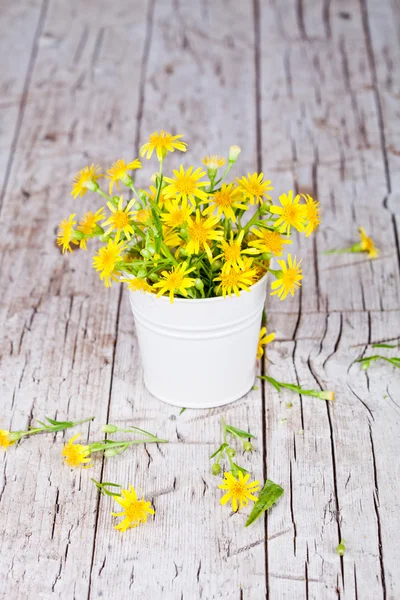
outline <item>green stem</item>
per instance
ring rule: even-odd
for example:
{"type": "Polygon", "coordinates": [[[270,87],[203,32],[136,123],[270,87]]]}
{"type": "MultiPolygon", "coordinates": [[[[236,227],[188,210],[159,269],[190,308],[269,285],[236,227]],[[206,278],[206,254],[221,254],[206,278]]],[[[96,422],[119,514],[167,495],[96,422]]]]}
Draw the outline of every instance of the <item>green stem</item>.
{"type": "Polygon", "coordinates": [[[259,208],[250,220],[245,226],[243,229],[243,231],[245,232],[245,236],[246,234],[250,228],[250,227],[254,225],[258,219],[261,213],[259,208]]]}

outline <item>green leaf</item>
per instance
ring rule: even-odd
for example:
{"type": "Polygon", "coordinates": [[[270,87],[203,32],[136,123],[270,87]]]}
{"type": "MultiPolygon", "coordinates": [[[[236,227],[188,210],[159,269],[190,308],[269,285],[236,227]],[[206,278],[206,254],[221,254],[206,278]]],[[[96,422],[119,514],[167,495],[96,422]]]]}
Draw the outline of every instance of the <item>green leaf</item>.
{"type": "Polygon", "coordinates": [[[232,463],[233,468],[234,466],[235,472],[236,473],[233,473],[235,476],[240,472],[244,475],[248,473],[248,471],[244,468],[240,466],[233,462],[232,463]]]}
{"type": "Polygon", "coordinates": [[[266,481],[259,495],[258,499],[253,508],[246,522],[246,528],[250,525],[275,503],[282,495],[284,491],[282,487],[276,484],[270,480],[266,480],[266,481]]]}
{"type": "Polygon", "coordinates": [[[217,454],[221,453],[225,450],[224,449],[228,447],[228,445],[227,443],[223,443],[210,457],[210,459],[214,458],[217,454]]]}
{"type": "Polygon", "coordinates": [[[265,375],[266,376],[260,376],[260,378],[266,380],[280,393],[281,389],[281,387],[279,383],[274,379],[270,377],[265,375]]]}
{"type": "Polygon", "coordinates": [[[398,347],[398,345],[396,344],[392,345],[390,344],[380,343],[382,344],[377,343],[379,344],[372,344],[372,347],[375,348],[386,348],[393,349],[398,347]]]}
{"type": "Polygon", "coordinates": [[[186,409],[184,406],[179,413],[180,416],[186,409]]]}
{"type": "Polygon", "coordinates": [[[235,436],[243,438],[253,438],[256,437],[252,434],[243,430],[241,430],[230,425],[225,425],[225,429],[230,433],[235,436]]]}

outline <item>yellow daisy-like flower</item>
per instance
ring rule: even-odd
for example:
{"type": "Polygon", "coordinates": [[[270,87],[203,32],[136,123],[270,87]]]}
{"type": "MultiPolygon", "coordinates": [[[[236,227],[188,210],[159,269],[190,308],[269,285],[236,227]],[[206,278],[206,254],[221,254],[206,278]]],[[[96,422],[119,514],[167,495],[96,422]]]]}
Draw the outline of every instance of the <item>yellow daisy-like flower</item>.
{"type": "Polygon", "coordinates": [[[372,239],[368,237],[363,227],[359,227],[358,229],[360,233],[361,237],[361,242],[360,246],[362,251],[368,252],[368,257],[372,259],[376,258],[380,252],[378,248],[375,245],[372,239]]]}
{"type": "Polygon", "coordinates": [[[90,449],[89,445],[74,444],[75,440],[82,434],[77,434],[72,437],[64,447],[62,451],[62,456],[64,459],[66,464],[71,467],[75,467],[90,468],[93,464],[87,464],[91,462],[90,449]]]}
{"type": "Polygon", "coordinates": [[[80,244],[74,237],[74,226],[76,223],[75,214],[71,214],[69,218],[62,221],[59,225],[59,231],[57,239],[57,245],[62,247],[62,253],[65,253],[67,251],[72,251],[70,244],[80,244]]]}
{"type": "Polygon", "coordinates": [[[187,289],[194,286],[195,282],[194,278],[187,277],[188,274],[194,271],[194,267],[187,269],[187,261],[178,266],[174,266],[173,271],[163,271],[162,274],[163,279],[157,282],[152,286],[155,288],[161,288],[157,294],[157,298],[166,293],[169,293],[170,299],[173,304],[174,300],[174,294],[180,293],[185,297],[187,297],[187,289]]]}
{"type": "Polygon", "coordinates": [[[262,327],[260,331],[257,352],[257,359],[259,359],[263,356],[264,352],[264,346],[274,340],[275,336],[275,332],[271,333],[272,334],[266,335],[267,331],[266,327],[262,327]]]}
{"type": "Polygon", "coordinates": [[[253,235],[254,234],[260,239],[254,240],[249,242],[249,246],[251,246],[260,250],[258,251],[271,253],[276,256],[281,256],[283,252],[283,248],[284,244],[292,244],[292,240],[286,238],[281,236],[278,232],[262,228],[260,229],[255,228],[251,230],[253,235]]]}
{"type": "Polygon", "coordinates": [[[182,241],[177,232],[164,225],[162,227],[163,237],[164,243],[168,246],[166,247],[172,248],[176,247],[182,244],[182,241]]]}
{"type": "Polygon", "coordinates": [[[151,209],[143,208],[140,209],[133,213],[133,217],[134,221],[139,223],[143,225],[147,224],[151,219],[152,217],[151,209]]]}
{"type": "Polygon", "coordinates": [[[209,206],[204,210],[204,214],[213,213],[216,209],[218,218],[222,215],[236,223],[236,217],[234,213],[234,208],[245,210],[247,210],[248,206],[240,202],[242,195],[242,191],[232,183],[230,184],[223,184],[219,191],[215,192],[214,196],[205,200],[205,203],[209,203],[209,206]]]}
{"type": "Polygon", "coordinates": [[[277,260],[282,270],[282,276],[278,279],[272,282],[271,286],[274,291],[270,295],[278,295],[281,300],[285,299],[289,293],[293,296],[296,289],[298,289],[301,285],[300,281],[303,277],[301,267],[300,269],[301,260],[296,263],[296,255],[293,260],[290,253],[287,258],[288,262],[288,266],[286,265],[285,260],[277,260]]]}
{"type": "Polygon", "coordinates": [[[308,194],[303,194],[304,199],[305,197],[306,203],[304,213],[307,223],[305,231],[306,237],[307,237],[312,233],[317,230],[319,225],[321,221],[320,214],[320,202],[316,201],[308,194]]]}
{"type": "Polygon", "coordinates": [[[10,436],[10,432],[6,430],[1,430],[0,428],[0,448],[2,448],[5,450],[10,446],[14,444],[16,440],[12,440],[10,436]]]}
{"type": "Polygon", "coordinates": [[[211,156],[207,156],[202,159],[203,164],[209,169],[212,170],[216,170],[221,167],[225,165],[226,161],[227,160],[223,157],[218,156],[220,155],[209,155],[211,156]]]}
{"type": "Polygon", "coordinates": [[[255,173],[252,174],[248,173],[247,178],[243,175],[242,179],[238,179],[239,186],[244,196],[244,198],[249,200],[251,204],[257,203],[261,204],[264,197],[268,199],[272,199],[266,192],[274,189],[270,180],[263,181],[264,174],[262,173],[259,174],[255,173]]]}
{"type": "Polygon", "coordinates": [[[139,291],[145,293],[145,292],[150,293],[154,292],[153,291],[151,287],[147,282],[146,279],[140,277],[136,277],[134,278],[121,278],[121,281],[127,283],[127,286],[129,290],[134,291],[139,291]]]}
{"type": "Polygon", "coordinates": [[[189,206],[188,202],[185,198],[181,203],[179,200],[167,200],[164,206],[166,212],[161,215],[161,220],[167,225],[172,228],[180,227],[184,224],[189,216],[193,211],[193,207],[189,206]]]}
{"type": "Polygon", "coordinates": [[[232,295],[234,293],[239,296],[241,290],[248,291],[251,286],[258,280],[258,274],[256,269],[252,267],[252,259],[248,258],[244,258],[245,271],[237,271],[233,268],[228,272],[221,271],[220,275],[213,280],[219,282],[222,290],[222,293],[224,297],[232,295]]]}
{"type": "Polygon", "coordinates": [[[111,196],[114,184],[115,184],[119,190],[119,181],[122,181],[125,185],[129,185],[132,183],[132,179],[128,172],[129,171],[142,168],[140,160],[136,159],[129,163],[125,163],[125,162],[122,158],[115,162],[107,172],[106,178],[110,179],[109,189],[109,193],[111,196]]]}
{"type": "Polygon", "coordinates": [[[107,246],[102,247],[93,258],[93,266],[96,271],[100,271],[100,279],[104,281],[106,287],[110,287],[112,281],[118,281],[118,273],[116,269],[118,263],[123,260],[122,253],[124,250],[124,246],[123,241],[119,240],[117,235],[116,239],[109,239],[107,246]]]}
{"type": "Polygon", "coordinates": [[[164,194],[166,198],[173,198],[190,200],[195,204],[195,197],[204,202],[207,198],[207,194],[201,188],[209,184],[205,181],[199,181],[206,173],[199,168],[193,171],[193,167],[189,167],[186,172],[181,164],[179,170],[173,170],[175,178],[164,177],[164,180],[169,183],[164,189],[164,194]]]}
{"type": "Polygon", "coordinates": [[[236,479],[229,471],[224,473],[224,482],[217,487],[220,489],[227,490],[227,493],[221,498],[220,503],[224,505],[231,500],[233,512],[248,505],[249,500],[255,502],[259,499],[253,494],[260,489],[259,481],[249,482],[250,474],[248,473],[244,475],[240,470],[236,479]]]}
{"type": "Polygon", "coordinates": [[[210,261],[212,260],[212,253],[209,244],[212,241],[221,241],[224,234],[222,230],[215,228],[219,221],[218,217],[209,217],[206,219],[200,218],[200,211],[196,210],[196,218],[187,217],[188,227],[188,233],[189,241],[186,246],[186,251],[190,254],[198,254],[201,250],[205,250],[210,261]]]}
{"type": "Polygon", "coordinates": [[[79,196],[84,196],[88,190],[88,189],[95,190],[97,185],[97,180],[104,175],[98,172],[102,169],[94,164],[86,167],[80,171],[78,173],[75,177],[73,182],[71,194],[75,199],[79,196]]]}
{"type": "Polygon", "coordinates": [[[300,199],[300,195],[296,195],[293,199],[293,191],[291,190],[286,194],[282,194],[279,198],[282,206],[277,206],[273,205],[269,208],[271,213],[279,215],[279,218],[274,222],[275,227],[279,229],[280,232],[290,234],[291,225],[301,233],[305,228],[305,212],[306,206],[299,203],[300,199]]]}
{"type": "Polygon", "coordinates": [[[132,234],[134,234],[134,230],[130,222],[131,219],[134,213],[131,209],[135,204],[135,199],[132,199],[125,208],[123,208],[124,198],[125,197],[121,196],[116,208],[111,202],[107,202],[108,207],[112,213],[108,220],[104,222],[103,227],[110,226],[104,233],[104,235],[109,235],[112,231],[116,231],[119,233],[123,232],[128,240],[130,240],[132,234]]]}
{"type": "Polygon", "coordinates": [[[150,159],[155,150],[160,163],[165,157],[168,152],[174,152],[175,149],[186,153],[187,145],[185,142],[179,141],[182,135],[173,135],[162,130],[159,132],[155,132],[150,135],[148,142],[141,147],[140,154],[142,156],[146,155],[146,159],[150,159]]]}
{"type": "Polygon", "coordinates": [[[249,248],[243,251],[241,247],[245,231],[242,229],[236,239],[233,238],[233,232],[231,231],[229,243],[223,239],[221,244],[223,252],[215,257],[216,260],[222,257],[224,258],[223,272],[229,273],[232,268],[238,271],[240,270],[245,271],[245,265],[243,259],[242,254],[259,254],[258,250],[254,248],[249,248]]]}
{"type": "MultiPolygon", "coordinates": [[[[93,234],[96,227],[98,221],[105,219],[104,209],[103,207],[94,213],[90,211],[84,214],[77,227],[77,230],[81,232],[85,235],[90,236],[93,234]]],[[[87,241],[84,237],[80,242],[80,247],[86,250],[87,248],[86,241],[87,241]]]]}
{"type": "Polygon", "coordinates": [[[133,486],[129,484],[129,490],[121,490],[121,497],[114,496],[114,500],[123,508],[123,512],[116,512],[110,513],[114,516],[122,516],[125,518],[114,528],[123,532],[130,528],[136,527],[141,523],[146,523],[149,514],[154,516],[155,512],[150,502],[144,500],[144,496],[142,499],[138,499],[137,494],[133,486]]]}
{"type": "MultiPolygon", "coordinates": [[[[157,188],[154,186],[150,186],[148,195],[150,199],[154,202],[156,201],[157,193],[157,188]]],[[[161,207],[166,201],[167,200],[164,193],[164,189],[163,187],[160,191],[158,202],[158,203],[161,207]]]]}

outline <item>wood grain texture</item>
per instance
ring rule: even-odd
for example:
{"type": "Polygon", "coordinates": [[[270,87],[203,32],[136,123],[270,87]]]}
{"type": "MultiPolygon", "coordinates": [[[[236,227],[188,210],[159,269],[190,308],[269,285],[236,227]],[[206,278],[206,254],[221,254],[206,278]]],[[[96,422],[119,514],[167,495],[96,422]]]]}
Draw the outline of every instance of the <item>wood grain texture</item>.
{"type": "MultiPolygon", "coordinates": [[[[77,419],[95,415],[95,422],[80,428],[83,440],[99,438],[101,424],[136,425],[168,439],[169,444],[139,446],[109,461],[98,457],[91,471],[72,471],[61,464],[60,449],[73,432],[26,440],[0,457],[0,597],[27,600],[39,598],[83,599],[158,598],[167,600],[396,599],[400,594],[398,535],[400,423],[399,376],[391,366],[377,362],[366,373],[353,361],[372,352],[371,344],[400,338],[400,294],[398,240],[398,180],[399,9],[396,1],[262,1],[118,0],[112,6],[104,1],[1,2],[0,85],[0,183],[3,187],[0,250],[0,393],[3,428],[22,429],[43,416],[77,419]],[[261,385],[232,406],[212,410],[183,412],[155,400],[144,388],[134,324],[126,295],[116,286],[106,291],[91,267],[91,252],[62,257],[54,241],[57,223],[74,209],[80,215],[97,200],[88,196],[73,202],[69,185],[72,175],[86,163],[109,164],[117,158],[134,159],[144,138],[158,127],[185,134],[191,153],[172,156],[169,165],[186,164],[236,143],[243,147],[239,171],[263,170],[279,190],[294,189],[315,194],[322,203],[324,223],[315,238],[298,238],[293,249],[303,258],[305,278],[302,293],[284,303],[267,298],[268,328],[278,334],[260,370],[282,380],[337,392],[334,404],[261,385]],[[211,476],[209,455],[220,444],[220,417],[257,435],[254,452],[239,459],[260,481],[267,476],[283,486],[286,492],[267,517],[244,529],[244,518],[219,505],[218,478],[211,476]],[[152,501],[157,513],[146,525],[122,535],[113,529],[114,500],[100,496],[89,478],[134,485],[152,501]],[[362,224],[382,249],[381,259],[372,262],[360,256],[325,256],[323,251],[353,243],[362,224]],[[342,537],[347,550],[342,560],[334,551],[342,537]]],[[[155,165],[147,162],[137,178],[145,184],[155,165]]]]}

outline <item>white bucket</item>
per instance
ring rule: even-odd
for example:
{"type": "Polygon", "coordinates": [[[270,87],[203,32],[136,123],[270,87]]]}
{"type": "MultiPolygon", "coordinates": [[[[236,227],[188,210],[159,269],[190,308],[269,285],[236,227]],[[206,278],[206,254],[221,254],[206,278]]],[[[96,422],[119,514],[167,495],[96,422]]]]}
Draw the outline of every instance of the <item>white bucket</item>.
{"type": "Polygon", "coordinates": [[[246,394],[254,386],[256,366],[256,354],[266,292],[266,275],[247,291],[242,291],[240,296],[218,297],[203,299],[187,299],[175,298],[172,304],[168,296],[157,297],[152,294],[129,291],[130,301],[135,320],[144,373],[144,383],[153,396],[169,404],[189,408],[209,408],[231,403],[246,394]]]}

